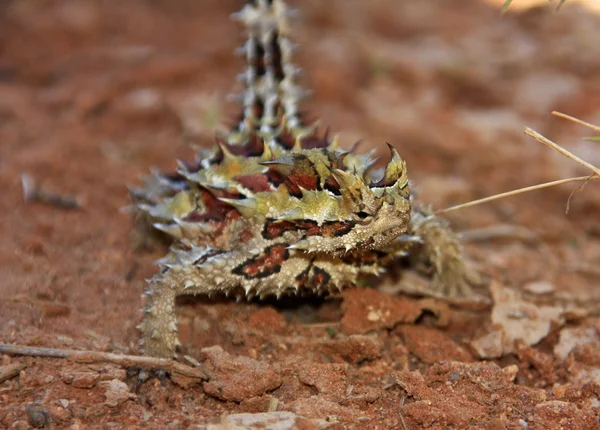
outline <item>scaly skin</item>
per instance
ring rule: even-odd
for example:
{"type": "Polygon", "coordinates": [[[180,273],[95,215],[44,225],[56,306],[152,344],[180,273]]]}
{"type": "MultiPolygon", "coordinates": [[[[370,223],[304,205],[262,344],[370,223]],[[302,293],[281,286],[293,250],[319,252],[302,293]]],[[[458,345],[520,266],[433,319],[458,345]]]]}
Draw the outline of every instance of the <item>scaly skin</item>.
{"type": "Polygon", "coordinates": [[[143,320],[140,327],[143,354],[160,357],[175,357],[178,344],[175,300],[177,296],[220,293],[241,297],[261,297],[311,293],[322,294],[361,284],[363,276],[381,274],[401,257],[411,256],[419,268],[428,268],[432,273],[432,292],[444,295],[469,295],[471,285],[479,282],[478,276],[467,267],[460,244],[446,223],[413,204],[410,195],[406,164],[390,144],[391,159],[377,180],[369,156],[341,150],[336,139],[317,135],[312,127],[303,124],[297,105],[304,92],[293,82],[297,69],[291,63],[291,44],[288,39],[287,9],[282,0],[255,0],[248,2],[236,17],[245,24],[249,38],[243,48],[247,58],[246,89],[242,95],[243,119],[229,134],[220,138],[212,150],[200,151],[193,163],[180,165],[176,173],[166,175],[158,173],[147,179],[143,187],[132,192],[140,217],[173,238],[169,254],[162,260],[160,272],[149,281],[143,320]]]}

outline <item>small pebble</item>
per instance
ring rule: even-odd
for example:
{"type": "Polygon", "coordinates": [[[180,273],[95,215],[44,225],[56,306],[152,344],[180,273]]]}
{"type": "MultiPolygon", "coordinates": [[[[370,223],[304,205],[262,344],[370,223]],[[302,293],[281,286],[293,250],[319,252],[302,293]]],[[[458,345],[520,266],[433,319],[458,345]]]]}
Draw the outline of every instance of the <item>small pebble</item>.
{"type": "Polygon", "coordinates": [[[26,407],[26,411],[28,418],[30,424],[35,428],[42,428],[52,421],[47,409],[43,408],[39,403],[31,403],[26,407]]]}
{"type": "Polygon", "coordinates": [[[554,286],[550,283],[546,281],[534,281],[536,282],[531,282],[522,287],[527,291],[533,294],[541,295],[550,293],[554,290],[554,286]]]}

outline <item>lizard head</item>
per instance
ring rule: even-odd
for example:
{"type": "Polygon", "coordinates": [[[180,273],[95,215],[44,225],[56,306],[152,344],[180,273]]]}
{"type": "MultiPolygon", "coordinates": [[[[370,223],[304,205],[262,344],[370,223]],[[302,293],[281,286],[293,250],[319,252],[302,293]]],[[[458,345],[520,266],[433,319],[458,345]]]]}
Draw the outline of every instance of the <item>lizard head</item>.
{"type": "Polygon", "coordinates": [[[330,176],[326,178],[325,183],[330,185],[327,191],[312,191],[304,190],[292,214],[296,223],[301,221],[296,215],[301,215],[304,223],[310,222],[314,224],[306,228],[306,235],[296,243],[291,245],[291,249],[299,249],[309,253],[328,253],[334,255],[341,255],[354,251],[383,249],[392,241],[407,232],[410,220],[411,206],[406,164],[395,149],[390,144],[391,157],[380,180],[372,181],[365,172],[357,172],[347,167],[353,163],[349,159],[344,169],[329,168],[330,176]]]}

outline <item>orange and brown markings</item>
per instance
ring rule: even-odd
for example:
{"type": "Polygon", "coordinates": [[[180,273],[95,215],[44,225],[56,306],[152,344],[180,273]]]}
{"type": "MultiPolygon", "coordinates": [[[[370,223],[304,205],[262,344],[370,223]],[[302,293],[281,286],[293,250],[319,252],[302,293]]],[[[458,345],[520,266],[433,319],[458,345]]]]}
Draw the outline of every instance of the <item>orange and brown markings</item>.
{"type": "Polygon", "coordinates": [[[234,178],[235,182],[236,181],[244,187],[254,192],[254,193],[263,192],[273,191],[274,188],[271,183],[268,176],[264,174],[259,173],[257,174],[242,175],[234,178]]]}
{"type": "Polygon", "coordinates": [[[260,163],[266,166],[272,171],[279,173],[283,178],[284,182],[288,189],[290,195],[300,198],[302,195],[302,189],[309,190],[321,190],[320,182],[320,178],[312,162],[304,154],[292,154],[270,161],[260,163]]]}
{"type": "Polygon", "coordinates": [[[309,263],[306,269],[299,274],[295,277],[295,285],[300,289],[317,289],[326,288],[329,283],[331,279],[331,275],[323,269],[313,265],[314,259],[309,263]]]}
{"type": "Polygon", "coordinates": [[[315,267],[312,271],[313,275],[311,279],[311,286],[318,289],[326,287],[329,283],[331,279],[331,275],[325,270],[318,267],[315,267]]]}
{"type": "Polygon", "coordinates": [[[247,243],[255,237],[255,235],[254,231],[250,228],[246,228],[239,233],[238,238],[239,242],[244,244],[247,243]]]}
{"type": "Polygon", "coordinates": [[[345,254],[342,258],[342,262],[355,266],[367,266],[376,264],[387,255],[386,253],[381,251],[375,250],[362,250],[345,254]]]}
{"type": "Polygon", "coordinates": [[[289,258],[289,252],[286,244],[278,244],[265,248],[263,253],[255,257],[248,259],[234,269],[232,273],[243,276],[247,279],[265,278],[280,271],[282,263],[289,258]]]}
{"type": "Polygon", "coordinates": [[[351,221],[333,221],[331,222],[325,222],[321,227],[319,233],[310,234],[307,232],[307,236],[315,235],[319,235],[325,237],[340,237],[350,233],[356,224],[355,222],[351,221]]]}
{"type": "MultiPolygon", "coordinates": [[[[328,129],[326,129],[323,135],[319,137],[318,130],[315,130],[311,135],[303,137],[300,141],[301,149],[323,149],[328,147],[331,142],[328,129]]],[[[292,131],[288,127],[284,127],[277,139],[278,144],[286,149],[291,150],[296,144],[296,139],[292,131]]],[[[307,122],[303,121],[305,123],[314,123],[309,118],[307,122]]],[[[299,116],[302,120],[305,114],[300,114],[299,116]]]]}
{"type": "Polygon", "coordinates": [[[209,191],[204,189],[200,189],[199,192],[202,203],[205,209],[205,211],[194,210],[185,217],[183,221],[192,222],[208,222],[213,221],[222,222],[226,220],[232,212],[237,213],[237,211],[230,205],[219,200],[218,197],[232,198],[237,199],[241,197],[239,193],[235,192],[230,192],[226,190],[219,190],[218,195],[215,195],[216,191],[209,191]]]}
{"type": "Polygon", "coordinates": [[[247,140],[240,144],[234,144],[228,143],[225,136],[216,136],[216,142],[219,148],[219,151],[213,159],[211,164],[220,163],[223,161],[225,155],[224,150],[236,156],[249,157],[261,156],[264,151],[264,142],[262,138],[256,135],[256,133],[252,133],[247,140]]]}
{"type": "Polygon", "coordinates": [[[355,225],[354,221],[336,221],[326,222],[319,226],[316,222],[311,220],[289,221],[279,221],[271,219],[267,219],[264,226],[262,234],[265,239],[275,239],[281,237],[288,231],[303,231],[305,236],[340,237],[350,232],[355,225]]]}

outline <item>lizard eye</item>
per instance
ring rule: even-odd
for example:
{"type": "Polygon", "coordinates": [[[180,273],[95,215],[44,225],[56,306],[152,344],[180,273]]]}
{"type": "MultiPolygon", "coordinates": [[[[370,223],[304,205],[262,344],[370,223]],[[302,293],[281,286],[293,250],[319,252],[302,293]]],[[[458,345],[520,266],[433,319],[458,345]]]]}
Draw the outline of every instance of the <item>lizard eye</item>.
{"type": "Polygon", "coordinates": [[[371,215],[363,211],[359,211],[361,212],[356,213],[357,217],[364,220],[365,219],[371,216],[371,215]]]}

